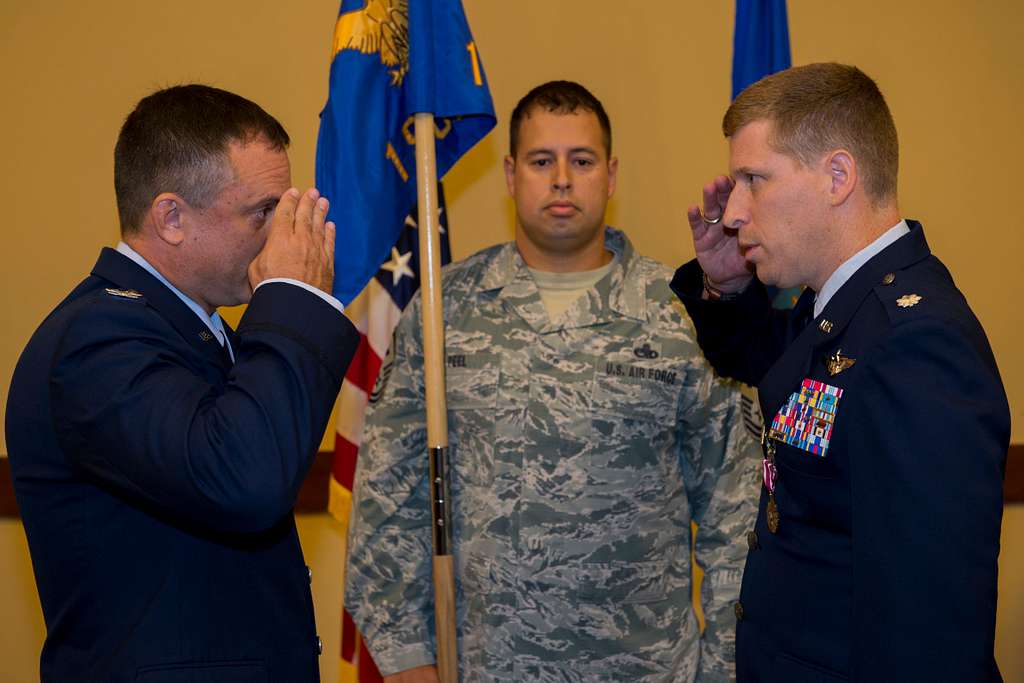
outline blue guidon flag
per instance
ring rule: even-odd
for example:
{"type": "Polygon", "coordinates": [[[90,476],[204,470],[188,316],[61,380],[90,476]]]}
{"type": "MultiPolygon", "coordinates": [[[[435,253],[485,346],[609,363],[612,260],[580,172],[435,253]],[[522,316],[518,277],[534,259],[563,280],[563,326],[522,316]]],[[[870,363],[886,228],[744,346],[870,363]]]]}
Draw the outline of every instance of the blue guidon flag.
{"type": "Polygon", "coordinates": [[[766,76],[791,67],[791,59],[787,15],[786,0],[737,0],[734,33],[734,49],[732,71],[732,96],[733,100],[746,87],[766,76]]]}
{"type": "Polygon", "coordinates": [[[483,66],[459,0],[342,0],[334,34],[329,97],[321,116],[316,159],[316,185],[331,202],[328,218],[337,224],[334,294],[343,304],[349,304],[388,258],[417,195],[413,114],[427,111],[435,115],[436,163],[439,180],[457,160],[493,128],[496,120],[483,66]]]}
{"type": "MultiPolygon", "coordinates": [[[[435,115],[436,164],[438,181],[465,152],[495,127],[495,116],[483,67],[459,0],[397,0],[343,0],[334,30],[329,99],[321,115],[316,164],[316,186],[332,201],[328,218],[337,224],[334,293],[347,307],[346,312],[361,332],[361,344],[341,386],[336,424],[337,432],[328,507],[346,531],[365,409],[379,373],[388,371],[386,359],[393,330],[418,285],[414,113],[429,112],[435,115]]],[[[348,612],[342,610],[339,679],[342,683],[379,683],[383,679],[348,612]]],[[[442,264],[450,259],[444,196],[438,185],[442,264]]]]}

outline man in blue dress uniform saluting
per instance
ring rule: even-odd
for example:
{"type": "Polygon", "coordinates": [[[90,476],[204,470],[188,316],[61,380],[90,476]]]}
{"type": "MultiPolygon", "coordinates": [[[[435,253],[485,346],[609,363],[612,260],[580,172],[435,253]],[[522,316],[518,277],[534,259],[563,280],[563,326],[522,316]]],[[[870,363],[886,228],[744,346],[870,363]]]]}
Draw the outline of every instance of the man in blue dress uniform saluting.
{"type": "Polygon", "coordinates": [[[318,649],[309,583],[291,510],[325,429],[335,397],[360,337],[332,296],[334,227],[324,219],[329,205],[316,191],[291,189],[286,131],[267,112],[242,97],[204,85],[164,89],[142,100],[124,123],[115,150],[115,184],[123,239],[116,249],[103,249],[91,273],[50,314],[33,336],[16,367],[7,408],[7,438],[16,495],[26,530],[47,629],[41,660],[42,681],[239,683],[318,680],[318,649]],[[216,307],[250,303],[236,333],[222,322],[216,307]]]}
{"type": "Polygon", "coordinates": [[[765,419],[763,481],[758,521],[748,535],[749,551],[737,613],[737,680],[742,681],[1000,681],[993,653],[1003,474],[1009,436],[1009,413],[1004,390],[985,334],[944,265],[930,253],[920,223],[902,219],[897,202],[898,143],[893,119],[875,82],[853,66],[813,63],[768,76],[740,94],[724,116],[723,130],[730,143],[730,172],[704,187],[703,207],[688,210],[697,258],[679,269],[672,283],[696,324],[700,346],[718,372],[757,386],[765,419]],[[763,285],[808,287],[792,311],[772,310],[763,285]]]}

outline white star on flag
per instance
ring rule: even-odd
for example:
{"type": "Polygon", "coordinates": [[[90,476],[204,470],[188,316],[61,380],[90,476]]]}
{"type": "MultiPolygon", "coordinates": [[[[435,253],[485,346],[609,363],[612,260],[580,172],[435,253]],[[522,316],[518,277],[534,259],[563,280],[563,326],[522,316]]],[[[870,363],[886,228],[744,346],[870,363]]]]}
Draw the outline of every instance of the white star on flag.
{"type": "Polygon", "coordinates": [[[411,251],[405,254],[400,254],[396,246],[391,248],[391,260],[381,265],[381,268],[392,272],[393,284],[395,287],[403,276],[407,276],[413,278],[414,274],[409,264],[412,255],[411,251]]]}
{"type": "MultiPolygon", "coordinates": [[[[439,216],[438,224],[439,234],[446,234],[446,227],[440,219],[440,215],[444,213],[445,207],[439,207],[438,212],[438,218],[439,216]]],[[[418,228],[417,222],[411,214],[406,217],[405,226],[415,229],[418,228]]]]}

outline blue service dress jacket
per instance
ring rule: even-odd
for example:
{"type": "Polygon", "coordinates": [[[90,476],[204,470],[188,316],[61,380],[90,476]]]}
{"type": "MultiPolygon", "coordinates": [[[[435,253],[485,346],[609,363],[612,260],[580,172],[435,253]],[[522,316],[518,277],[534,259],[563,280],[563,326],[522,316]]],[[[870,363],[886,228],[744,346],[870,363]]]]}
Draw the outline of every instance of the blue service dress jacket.
{"type": "Polygon", "coordinates": [[[14,373],[7,409],[6,431],[16,496],[26,531],[47,629],[41,660],[42,682],[239,683],[318,680],[318,644],[310,587],[292,512],[296,496],[319,445],[345,371],[359,340],[350,321],[315,294],[288,283],[268,283],[257,289],[236,333],[228,332],[235,355],[234,363],[203,322],[168,288],[122,254],[104,248],[92,272],[43,322],[24,351],[14,373]]]}
{"type": "Polygon", "coordinates": [[[869,260],[840,288],[818,317],[811,320],[814,293],[806,290],[792,311],[772,311],[763,285],[755,281],[736,301],[701,301],[701,269],[695,260],[679,268],[672,285],[694,320],[702,349],[718,372],[757,386],[767,431],[764,468],[775,493],[762,486],[758,519],[748,536],[749,550],[737,613],[737,681],[799,682],[852,680],[867,683],[1001,680],[993,655],[1003,478],[1010,431],[1007,399],[986,335],[944,265],[930,253],[920,224],[908,220],[911,231],[869,260]]]}

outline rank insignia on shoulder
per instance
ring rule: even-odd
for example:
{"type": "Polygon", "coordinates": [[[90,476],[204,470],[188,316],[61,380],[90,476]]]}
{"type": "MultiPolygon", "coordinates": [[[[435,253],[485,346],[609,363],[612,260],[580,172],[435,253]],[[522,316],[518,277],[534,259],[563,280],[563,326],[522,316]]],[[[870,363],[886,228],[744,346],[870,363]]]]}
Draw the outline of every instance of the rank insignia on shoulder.
{"type": "Polygon", "coordinates": [[[369,396],[369,403],[374,404],[380,400],[387,385],[393,369],[395,360],[394,344],[391,344],[384,358],[369,396]]]}
{"type": "Polygon", "coordinates": [[[912,307],[919,303],[924,298],[919,295],[915,294],[905,294],[895,301],[899,307],[904,308],[912,307]]]}
{"type": "Polygon", "coordinates": [[[130,289],[104,288],[106,293],[112,296],[130,299],[138,299],[143,296],[140,292],[130,289]]]}
{"type": "Polygon", "coordinates": [[[830,376],[834,376],[853,366],[856,362],[855,359],[847,357],[841,355],[841,349],[838,349],[832,356],[828,356],[825,361],[826,368],[830,376]]]}

